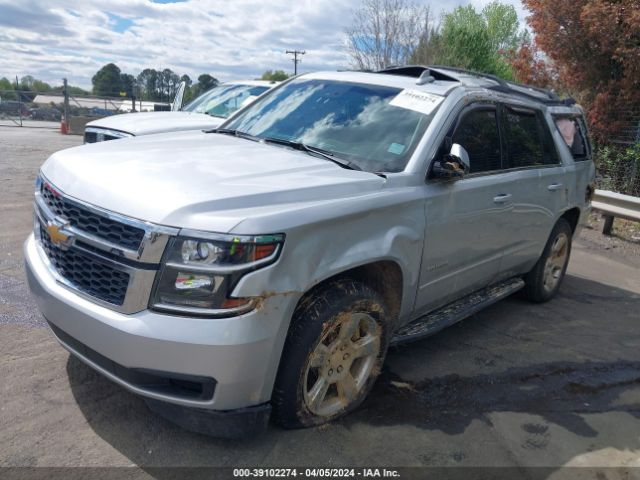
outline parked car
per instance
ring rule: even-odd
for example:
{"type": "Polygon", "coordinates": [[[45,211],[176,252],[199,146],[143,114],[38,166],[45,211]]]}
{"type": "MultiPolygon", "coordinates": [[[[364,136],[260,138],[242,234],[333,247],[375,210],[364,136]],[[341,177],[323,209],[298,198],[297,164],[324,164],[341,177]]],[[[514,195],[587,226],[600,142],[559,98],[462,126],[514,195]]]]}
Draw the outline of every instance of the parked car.
{"type": "Polygon", "coordinates": [[[85,143],[93,143],[101,141],[136,136],[177,131],[207,129],[215,128],[223,122],[232,114],[243,106],[247,105],[271,88],[275,86],[276,82],[260,81],[240,81],[225,83],[213,88],[198,97],[178,111],[134,113],[121,114],[89,122],[85,129],[85,143]]]}
{"type": "Polygon", "coordinates": [[[29,109],[29,115],[32,120],[39,120],[59,122],[61,119],[62,114],[58,109],[51,107],[36,107],[29,109]]]}
{"type": "Polygon", "coordinates": [[[21,116],[26,118],[29,114],[29,111],[25,104],[21,102],[12,100],[2,100],[0,103],[0,115],[15,117],[21,116]]]}
{"type": "Polygon", "coordinates": [[[572,238],[589,212],[594,166],[582,109],[551,93],[468,72],[440,67],[405,67],[376,72],[329,72],[300,75],[273,90],[211,132],[183,132],[80,147],[54,153],[41,168],[35,191],[36,212],[34,232],[25,243],[28,280],[39,307],[59,342],[79,359],[123,387],[144,397],[152,410],[189,429],[220,436],[237,436],[264,428],[270,414],[287,429],[323,424],[355,409],[365,398],[379,373],[389,344],[422,339],[521,289],[532,302],[545,302],[557,295],[569,261],[572,238]],[[559,116],[572,120],[582,155],[577,155],[554,123],[559,116]]]}
{"type": "Polygon", "coordinates": [[[114,110],[112,110],[105,108],[93,107],[88,110],[87,115],[90,116],[97,117],[101,117],[99,120],[95,120],[95,121],[99,121],[104,119],[102,117],[108,117],[116,115],[118,113],[114,110]]]}

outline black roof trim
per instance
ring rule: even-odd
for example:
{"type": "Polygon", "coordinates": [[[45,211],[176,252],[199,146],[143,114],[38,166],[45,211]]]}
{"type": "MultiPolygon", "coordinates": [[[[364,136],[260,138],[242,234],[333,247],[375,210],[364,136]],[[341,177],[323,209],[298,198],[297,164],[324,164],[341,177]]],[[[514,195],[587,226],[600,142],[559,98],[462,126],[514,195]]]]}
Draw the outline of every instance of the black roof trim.
{"type": "Polygon", "coordinates": [[[447,72],[469,75],[493,81],[497,85],[485,88],[502,93],[521,96],[531,100],[539,102],[546,105],[560,105],[571,106],[577,102],[572,98],[560,99],[556,93],[551,90],[504,80],[494,75],[479,72],[471,70],[448,66],[434,65],[427,66],[423,65],[409,65],[405,66],[393,66],[374,72],[378,73],[399,75],[420,78],[422,74],[426,71],[436,80],[460,82],[455,76],[447,75],[447,72]]]}
{"type": "Polygon", "coordinates": [[[453,77],[442,72],[434,71],[429,67],[420,65],[409,65],[405,66],[392,66],[373,72],[377,73],[397,75],[406,76],[414,78],[420,78],[425,71],[429,71],[431,76],[436,80],[455,82],[460,82],[457,78],[453,77]]]}

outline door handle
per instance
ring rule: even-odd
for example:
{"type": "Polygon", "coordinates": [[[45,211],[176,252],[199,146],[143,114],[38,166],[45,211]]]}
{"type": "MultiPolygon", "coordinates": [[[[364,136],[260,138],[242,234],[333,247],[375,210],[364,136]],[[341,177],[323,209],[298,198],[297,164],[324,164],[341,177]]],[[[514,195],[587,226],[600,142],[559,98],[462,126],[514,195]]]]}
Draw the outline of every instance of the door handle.
{"type": "Polygon", "coordinates": [[[510,194],[501,194],[493,198],[494,203],[500,204],[508,202],[511,199],[512,195],[510,194]]]}
{"type": "Polygon", "coordinates": [[[555,183],[548,185],[547,189],[550,191],[556,191],[561,189],[563,185],[562,183],[555,183]]]}

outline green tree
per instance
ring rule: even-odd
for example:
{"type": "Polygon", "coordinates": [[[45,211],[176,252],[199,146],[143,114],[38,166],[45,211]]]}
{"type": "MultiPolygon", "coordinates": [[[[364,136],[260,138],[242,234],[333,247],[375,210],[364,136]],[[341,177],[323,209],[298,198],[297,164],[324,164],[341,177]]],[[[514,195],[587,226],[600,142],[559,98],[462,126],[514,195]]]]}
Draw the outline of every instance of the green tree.
{"type": "Polygon", "coordinates": [[[519,32],[519,24],[515,10],[513,6],[493,2],[485,7],[482,12],[477,12],[473,6],[459,7],[452,12],[444,16],[441,34],[443,44],[441,63],[497,75],[507,79],[512,79],[513,75],[509,64],[505,61],[504,56],[507,48],[514,48],[520,43],[522,36],[519,32]]]}
{"type": "Polygon", "coordinates": [[[411,58],[412,63],[429,64],[440,64],[458,67],[496,75],[509,80],[513,79],[513,72],[508,59],[518,47],[529,40],[526,30],[521,29],[515,7],[495,1],[486,6],[482,11],[478,11],[472,6],[459,7],[443,16],[441,28],[431,27],[424,32],[411,58]]]}
{"type": "MultiPolygon", "coordinates": [[[[74,95],[89,95],[90,92],[87,91],[81,88],[76,86],[68,85],[67,88],[69,94],[74,95]]],[[[61,84],[60,86],[56,86],[51,88],[51,92],[59,93],[61,94],[64,88],[61,84]]]]}
{"type": "Polygon", "coordinates": [[[187,75],[185,74],[180,77],[180,82],[185,82],[187,88],[189,88],[191,87],[193,82],[192,81],[190,77],[187,75]]]}
{"type": "Polygon", "coordinates": [[[172,102],[178,86],[180,82],[180,76],[175,73],[170,69],[166,68],[159,72],[160,88],[163,101],[172,102]]]}
{"type": "Polygon", "coordinates": [[[288,74],[282,70],[278,70],[274,71],[270,70],[266,70],[261,76],[260,80],[273,81],[283,81],[289,78],[288,74]]]}
{"type": "Polygon", "coordinates": [[[218,85],[219,81],[214,77],[209,74],[201,74],[198,78],[198,82],[195,87],[196,87],[196,91],[194,92],[194,96],[197,96],[218,85]]]}
{"type": "Polygon", "coordinates": [[[44,92],[48,92],[52,90],[52,89],[51,85],[43,81],[36,79],[35,78],[32,84],[32,91],[41,93],[44,92]]]}
{"type": "Polygon", "coordinates": [[[413,64],[432,65],[442,63],[443,51],[444,47],[442,41],[442,37],[439,32],[439,28],[435,26],[429,26],[427,23],[417,46],[413,51],[407,63],[413,64]]]}
{"type": "Polygon", "coordinates": [[[488,34],[492,49],[498,52],[502,51],[505,52],[512,49],[517,49],[524,41],[531,41],[526,30],[521,30],[516,11],[513,5],[508,5],[495,1],[485,6],[482,12],[482,16],[486,24],[488,34]]]}
{"type": "Polygon", "coordinates": [[[157,88],[156,90],[156,85],[158,73],[155,69],[146,68],[138,75],[137,80],[137,85],[139,90],[141,99],[149,101],[159,100],[156,96],[157,88]]]}
{"type": "Polygon", "coordinates": [[[191,78],[187,75],[185,74],[180,77],[180,82],[185,82],[186,86],[185,87],[185,91],[183,101],[183,105],[186,105],[192,98],[193,100],[194,92],[192,88],[193,82],[191,78]]]}
{"type": "Polygon", "coordinates": [[[120,75],[121,83],[121,93],[123,92],[129,97],[135,96],[136,81],[136,77],[130,74],[124,73],[120,75]]]}
{"type": "Polygon", "coordinates": [[[108,96],[119,96],[120,91],[122,91],[121,70],[114,63],[109,63],[101,68],[92,78],[93,89],[93,93],[97,95],[108,96]]]}
{"type": "Polygon", "coordinates": [[[4,77],[0,78],[0,99],[5,100],[15,100],[17,96],[13,92],[15,89],[15,85],[12,84],[11,81],[4,77]]]}
{"type": "Polygon", "coordinates": [[[27,91],[31,91],[32,89],[33,84],[35,80],[33,76],[29,75],[25,75],[27,76],[23,76],[20,80],[19,85],[20,90],[27,91]]]}

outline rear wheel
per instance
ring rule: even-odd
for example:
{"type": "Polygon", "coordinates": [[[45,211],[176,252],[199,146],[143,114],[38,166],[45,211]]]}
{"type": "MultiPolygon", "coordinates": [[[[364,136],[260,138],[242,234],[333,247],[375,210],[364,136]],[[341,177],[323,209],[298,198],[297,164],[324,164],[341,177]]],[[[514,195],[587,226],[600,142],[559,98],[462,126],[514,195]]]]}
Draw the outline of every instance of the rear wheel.
{"type": "Polygon", "coordinates": [[[333,420],[356,408],[365,398],[379,374],[387,348],[386,314],[382,299],[377,293],[362,283],[349,280],[341,280],[328,285],[302,301],[295,313],[285,346],[272,401],[276,421],[287,428],[293,428],[317,425],[333,420]]]}
{"type": "Polygon", "coordinates": [[[554,227],[548,240],[542,255],[532,270],[524,277],[525,283],[525,293],[530,300],[536,302],[544,302],[549,300],[556,295],[564,278],[570,257],[572,237],[572,230],[568,222],[564,218],[560,218],[554,227]]]}

